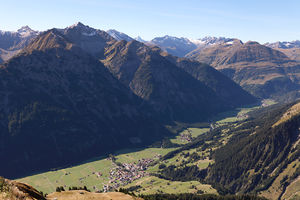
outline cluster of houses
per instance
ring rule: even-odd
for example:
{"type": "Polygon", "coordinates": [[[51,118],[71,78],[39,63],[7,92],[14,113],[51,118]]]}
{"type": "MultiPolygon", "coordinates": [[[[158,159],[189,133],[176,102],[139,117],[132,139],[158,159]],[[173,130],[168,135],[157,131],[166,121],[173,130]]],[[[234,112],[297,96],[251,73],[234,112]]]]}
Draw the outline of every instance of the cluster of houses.
{"type": "Polygon", "coordinates": [[[180,140],[184,142],[186,141],[187,142],[191,142],[192,140],[192,135],[190,131],[189,132],[189,129],[187,133],[181,133],[180,136],[180,140]]]}
{"type": "Polygon", "coordinates": [[[114,168],[110,170],[110,177],[109,184],[103,186],[103,192],[111,191],[120,187],[128,184],[134,181],[135,180],[149,175],[146,171],[150,163],[154,161],[153,159],[148,158],[146,159],[142,159],[140,160],[136,163],[124,163],[120,165],[116,165],[116,163],[114,168]]]}

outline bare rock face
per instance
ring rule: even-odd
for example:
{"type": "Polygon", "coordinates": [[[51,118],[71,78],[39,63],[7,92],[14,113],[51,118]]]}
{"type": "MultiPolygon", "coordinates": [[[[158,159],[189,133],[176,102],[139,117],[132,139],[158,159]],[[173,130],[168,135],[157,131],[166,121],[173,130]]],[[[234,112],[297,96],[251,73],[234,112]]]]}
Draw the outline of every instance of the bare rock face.
{"type": "Polygon", "coordinates": [[[13,181],[0,177],[0,199],[3,200],[46,200],[42,193],[41,193],[32,187],[26,184],[21,183],[14,181],[13,181]]]}
{"type": "Polygon", "coordinates": [[[105,47],[110,44],[116,42],[116,40],[107,33],[104,31],[92,28],[83,24],[79,22],[78,23],[66,28],[62,30],[61,31],[65,37],[67,37],[69,41],[76,45],[88,53],[92,55],[100,58],[103,56],[105,47]]]}

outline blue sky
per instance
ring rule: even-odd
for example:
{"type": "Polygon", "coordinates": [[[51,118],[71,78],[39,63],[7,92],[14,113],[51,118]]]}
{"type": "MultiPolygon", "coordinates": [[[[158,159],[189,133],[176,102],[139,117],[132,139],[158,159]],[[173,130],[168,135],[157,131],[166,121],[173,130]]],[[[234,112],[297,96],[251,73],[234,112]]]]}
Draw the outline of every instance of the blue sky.
{"type": "Polygon", "coordinates": [[[40,0],[0,0],[0,30],[15,30],[24,25],[28,25],[32,28],[38,30],[46,30],[54,27],[63,28],[73,24],[78,21],[95,28],[104,30],[111,29],[115,29],[134,37],[139,35],[143,38],[149,40],[155,37],[160,36],[169,35],[196,39],[206,36],[219,36],[232,37],[241,39],[245,42],[249,40],[254,40],[262,43],[266,42],[300,40],[300,0],[294,0],[198,0],[87,0],[50,0],[46,1],[40,0]]]}

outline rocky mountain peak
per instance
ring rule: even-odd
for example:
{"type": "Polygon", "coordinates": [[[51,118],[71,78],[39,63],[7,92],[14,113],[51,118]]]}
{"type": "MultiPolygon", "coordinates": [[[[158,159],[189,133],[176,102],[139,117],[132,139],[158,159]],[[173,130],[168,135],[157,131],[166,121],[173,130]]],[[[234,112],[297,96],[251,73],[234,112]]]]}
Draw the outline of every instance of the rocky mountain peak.
{"type": "Polygon", "coordinates": [[[65,29],[64,28],[64,32],[65,34],[69,32],[76,32],[82,34],[80,35],[89,36],[93,36],[97,34],[98,30],[83,24],[84,23],[78,22],[70,26],[65,29]]]}
{"type": "Polygon", "coordinates": [[[35,31],[31,29],[27,24],[26,26],[24,26],[17,30],[17,32],[20,36],[24,38],[25,37],[29,37],[36,36],[38,33],[38,31],[35,31]]]}
{"type": "Polygon", "coordinates": [[[234,40],[233,38],[217,37],[207,36],[205,37],[200,39],[197,41],[201,41],[199,42],[205,45],[210,45],[220,43],[224,43],[229,42],[234,40]]]}
{"type": "Polygon", "coordinates": [[[111,30],[107,30],[106,32],[115,39],[119,41],[122,40],[128,41],[128,42],[133,40],[135,40],[126,34],[118,31],[114,29],[109,29],[111,30]]]}
{"type": "Polygon", "coordinates": [[[143,43],[147,41],[145,40],[139,36],[138,36],[135,38],[134,39],[140,42],[144,42],[143,43]]]}
{"type": "Polygon", "coordinates": [[[280,41],[273,43],[266,43],[265,45],[272,48],[288,49],[295,48],[300,48],[300,41],[298,40],[294,40],[296,41],[286,41],[280,42],[280,41]]]}
{"type": "Polygon", "coordinates": [[[61,33],[56,29],[51,29],[42,33],[37,37],[33,40],[31,42],[28,46],[25,47],[24,51],[31,52],[34,50],[44,50],[52,48],[65,48],[69,47],[69,49],[72,45],[68,43],[63,34],[61,33]]]}
{"type": "Polygon", "coordinates": [[[191,43],[189,39],[182,37],[179,38],[177,37],[166,35],[162,37],[160,37],[154,38],[151,42],[155,43],[159,43],[172,42],[176,41],[184,43],[191,43]]]}
{"type": "Polygon", "coordinates": [[[249,41],[244,44],[246,45],[260,45],[258,42],[254,41],[249,41]]]}
{"type": "Polygon", "coordinates": [[[81,28],[88,27],[90,26],[84,25],[84,24],[80,22],[76,22],[76,23],[68,27],[71,28],[81,28]]]}

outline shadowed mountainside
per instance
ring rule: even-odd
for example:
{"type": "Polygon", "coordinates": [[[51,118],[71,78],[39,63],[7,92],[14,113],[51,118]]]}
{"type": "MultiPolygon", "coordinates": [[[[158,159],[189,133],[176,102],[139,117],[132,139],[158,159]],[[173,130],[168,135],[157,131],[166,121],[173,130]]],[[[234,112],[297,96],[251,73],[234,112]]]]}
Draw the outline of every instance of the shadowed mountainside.
{"type": "MultiPolygon", "coordinates": [[[[135,41],[128,42],[124,41],[120,41],[108,47],[105,54],[106,59],[102,61],[108,68],[121,82],[132,90],[136,94],[148,102],[159,112],[164,116],[171,116],[171,120],[188,121],[194,121],[206,119],[216,113],[230,109],[235,106],[255,102],[254,98],[241,89],[235,94],[228,92],[232,87],[224,89],[223,93],[231,98],[236,97],[241,94],[249,97],[249,99],[237,99],[237,103],[222,97],[211,82],[217,82],[218,77],[225,81],[232,82],[232,86],[236,86],[232,81],[220,73],[214,70],[212,71],[208,70],[198,71],[202,74],[202,78],[197,79],[187,72],[179,67],[176,62],[171,61],[170,59],[161,55],[160,49],[149,47],[139,42],[135,41]]],[[[193,62],[186,60],[187,65],[193,62]]],[[[190,67],[196,68],[198,63],[190,67]]]]}
{"type": "Polygon", "coordinates": [[[10,60],[0,68],[0,95],[3,100],[0,106],[1,113],[0,134],[1,139],[0,156],[1,160],[6,160],[0,166],[1,173],[8,177],[17,176],[37,170],[47,169],[84,160],[96,155],[104,155],[114,150],[127,147],[132,145],[139,146],[149,143],[169,133],[162,126],[151,117],[153,111],[129,90],[116,80],[102,64],[92,56],[88,54],[57,30],[53,29],[40,35],[17,56],[10,60]]]}

